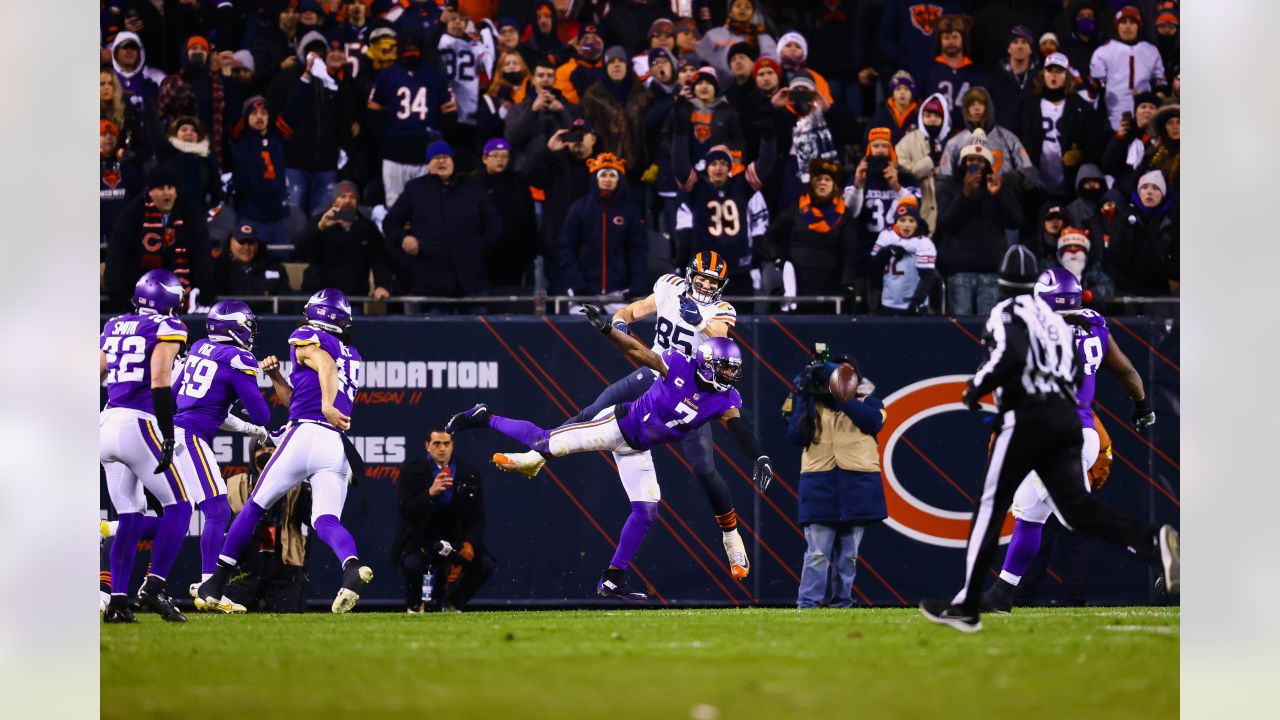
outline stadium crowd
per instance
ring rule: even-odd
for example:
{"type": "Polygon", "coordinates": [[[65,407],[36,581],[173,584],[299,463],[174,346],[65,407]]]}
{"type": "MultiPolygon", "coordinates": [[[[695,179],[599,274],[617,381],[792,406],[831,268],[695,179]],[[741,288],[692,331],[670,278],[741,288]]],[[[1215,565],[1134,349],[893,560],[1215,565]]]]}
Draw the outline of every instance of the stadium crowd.
{"type": "Polygon", "coordinates": [[[729,295],[842,295],[845,312],[985,314],[997,300],[996,271],[1007,246],[1022,242],[1048,267],[1060,264],[1080,277],[1092,301],[1114,312],[1141,311],[1114,298],[1177,296],[1179,272],[1179,20],[1177,0],[824,0],[800,3],[753,0],[101,0],[100,189],[103,291],[108,309],[124,308],[140,273],[159,266],[175,271],[203,307],[220,295],[280,295],[336,287],[351,296],[532,294],[644,296],[662,273],[682,270],[696,251],[713,250],[728,263],[729,295]],[[290,278],[291,263],[306,264],[300,277],[290,278]]]}

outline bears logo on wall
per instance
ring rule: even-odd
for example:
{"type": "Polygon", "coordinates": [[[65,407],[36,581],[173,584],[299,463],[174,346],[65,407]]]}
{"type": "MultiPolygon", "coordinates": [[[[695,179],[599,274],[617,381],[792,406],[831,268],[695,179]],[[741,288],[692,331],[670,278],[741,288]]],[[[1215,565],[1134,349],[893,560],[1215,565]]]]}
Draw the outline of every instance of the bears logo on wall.
{"type": "Polygon", "coordinates": [[[937,22],[944,12],[942,6],[927,4],[912,5],[910,9],[913,26],[926,36],[932,36],[937,22]]]}
{"type": "MultiPolygon", "coordinates": [[[[914,540],[941,547],[962,548],[966,546],[973,512],[944,510],[922,501],[910,492],[895,472],[893,464],[894,451],[906,432],[915,424],[932,416],[955,411],[969,412],[960,401],[970,375],[950,375],[926,379],[904,387],[885,398],[886,421],[878,436],[885,439],[880,448],[880,457],[886,504],[889,516],[885,521],[888,526],[914,540]]],[[[1011,515],[1006,515],[1001,531],[1000,543],[1007,543],[1012,533],[1014,521],[1011,515]]],[[[996,409],[988,395],[982,404],[984,410],[995,413],[996,409]]]]}

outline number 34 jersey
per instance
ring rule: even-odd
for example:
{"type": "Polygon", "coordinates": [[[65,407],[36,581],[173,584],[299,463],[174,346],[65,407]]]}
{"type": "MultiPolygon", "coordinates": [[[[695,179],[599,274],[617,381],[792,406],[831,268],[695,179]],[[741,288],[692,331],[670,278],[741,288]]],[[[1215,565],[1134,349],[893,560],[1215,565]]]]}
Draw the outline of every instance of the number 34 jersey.
{"type": "Polygon", "coordinates": [[[1097,373],[1109,344],[1109,331],[1104,317],[1095,311],[1083,308],[1078,314],[1086,321],[1086,327],[1070,323],[1075,338],[1077,354],[1083,372],[1081,381],[1077,390],[1078,412],[1084,427],[1089,428],[1094,427],[1094,413],[1091,406],[1095,396],[1097,373]]]}
{"type": "Polygon", "coordinates": [[[176,406],[175,424],[209,443],[226,417],[233,403],[240,398],[252,423],[262,425],[269,421],[269,409],[257,386],[258,362],[249,351],[233,346],[202,339],[195,342],[180,368],[175,382],[176,406]]]}
{"type": "Polygon", "coordinates": [[[329,424],[322,411],[322,397],[318,374],[297,359],[297,348],[310,345],[317,345],[331,356],[337,365],[339,387],[334,403],[335,408],[348,417],[352,416],[354,401],[362,379],[362,360],[357,350],[326,331],[309,325],[305,325],[295,330],[288,339],[293,369],[290,379],[293,389],[290,405],[289,421],[310,420],[329,424]]]}
{"type": "Polygon", "coordinates": [[[736,389],[706,392],[696,384],[694,361],[674,349],[659,353],[669,369],[666,376],[654,382],[642,396],[628,405],[627,414],[618,421],[619,429],[627,443],[637,450],[648,450],[659,445],[680,440],[693,431],[732,408],[742,408],[742,399],[736,389]]]}
{"type": "Polygon", "coordinates": [[[126,408],[149,414],[154,412],[151,393],[151,357],[157,343],[169,341],[185,343],[187,339],[187,327],[178,317],[149,313],[128,313],[108,319],[100,336],[100,350],[107,356],[107,408],[126,408]]]}
{"type": "Polygon", "coordinates": [[[660,354],[672,347],[690,358],[695,348],[709,338],[705,331],[708,324],[713,321],[726,322],[731,328],[736,322],[736,311],[730,303],[721,301],[707,305],[698,304],[687,294],[688,280],[673,274],[666,274],[659,278],[653,288],[656,307],[655,339],[652,347],[653,351],[660,354]]]}

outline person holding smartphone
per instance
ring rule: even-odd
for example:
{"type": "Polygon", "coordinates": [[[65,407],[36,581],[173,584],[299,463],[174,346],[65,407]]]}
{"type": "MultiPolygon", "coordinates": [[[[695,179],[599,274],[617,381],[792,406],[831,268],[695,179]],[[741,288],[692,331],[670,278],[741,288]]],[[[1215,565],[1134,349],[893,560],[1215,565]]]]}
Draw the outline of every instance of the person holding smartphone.
{"type": "Polygon", "coordinates": [[[309,222],[298,239],[291,261],[309,263],[302,280],[302,292],[311,293],[327,287],[337,288],[351,298],[371,296],[378,300],[388,297],[395,286],[390,258],[382,236],[375,223],[358,211],[359,190],[354,182],[343,180],[335,185],[330,206],[319,213],[309,222]],[[373,287],[371,292],[369,279],[372,272],[373,287]]]}

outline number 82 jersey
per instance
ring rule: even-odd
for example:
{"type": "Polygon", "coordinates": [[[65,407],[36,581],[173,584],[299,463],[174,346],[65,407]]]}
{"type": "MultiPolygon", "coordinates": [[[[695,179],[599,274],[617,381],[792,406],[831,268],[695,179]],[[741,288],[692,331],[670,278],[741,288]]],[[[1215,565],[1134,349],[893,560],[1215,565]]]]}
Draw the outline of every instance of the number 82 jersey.
{"type": "Polygon", "coordinates": [[[655,338],[652,349],[659,354],[668,349],[673,348],[690,358],[695,348],[707,340],[706,328],[711,321],[726,322],[731,328],[736,322],[736,311],[730,303],[721,301],[706,305],[698,304],[688,294],[688,280],[673,274],[665,274],[658,279],[653,288],[656,308],[655,338]]]}

